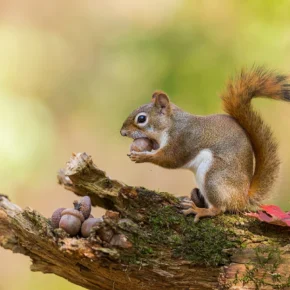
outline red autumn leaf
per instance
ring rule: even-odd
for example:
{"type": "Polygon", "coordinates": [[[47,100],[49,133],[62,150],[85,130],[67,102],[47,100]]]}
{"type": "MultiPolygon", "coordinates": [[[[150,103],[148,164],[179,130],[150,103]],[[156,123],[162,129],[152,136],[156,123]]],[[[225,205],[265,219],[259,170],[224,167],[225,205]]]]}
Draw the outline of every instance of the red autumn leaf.
{"type": "Polygon", "coordinates": [[[288,217],[287,213],[281,210],[280,207],[273,205],[261,205],[260,207],[266,212],[271,215],[276,217],[282,219],[286,217],[288,217]]]}
{"type": "Polygon", "coordinates": [[[286,226],[290,227],[290,212],[284,212],[284,211],[280,209],[280,207],[273,205],[262,205],[261,208],[262,209],[255,213],[246,213],[245,215],[258,219],[263,222],[265,222],[271,224],[282,226],[286,226]]]}

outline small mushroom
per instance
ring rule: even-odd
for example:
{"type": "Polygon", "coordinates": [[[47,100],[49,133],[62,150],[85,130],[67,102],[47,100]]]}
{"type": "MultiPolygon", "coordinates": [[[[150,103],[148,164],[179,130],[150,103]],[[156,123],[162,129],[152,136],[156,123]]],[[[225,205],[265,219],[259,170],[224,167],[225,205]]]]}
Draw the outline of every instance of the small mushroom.
{"type": "Polygon", "coordinates": [[[89,218],[91,211],[91,200],[89,196],[85,196],[81,198],[79,202],[79,209],[82,213],[85,219],[89,218]]]}
{"type": "Polygon", "coordinates": [[[58,209],[54,211],[51,217],[51,224],[54,229],[59,228],[59,223],[61,218],[61,214],[65,208],[58,208],[58,209]]]}
{"type": "Polygon", "coordinates": [[[88,219],[84,221],[81,227],[81,230],[82,236],[86,238],[90,236],[90,233],[93,227],[95,227],[103,222],[103,219],[101,218],[88,218],[88,219]]]}
{"type": "Polygon", "coordinates": [[[72,236],[73,236],[77,235],[80,230],[81,226],[84,220],[83,214],[79,211],[75,209],[64,209],[61,214],[61,218],[59,223],[59,227],[66,231],[66,232],[72,236]]]}

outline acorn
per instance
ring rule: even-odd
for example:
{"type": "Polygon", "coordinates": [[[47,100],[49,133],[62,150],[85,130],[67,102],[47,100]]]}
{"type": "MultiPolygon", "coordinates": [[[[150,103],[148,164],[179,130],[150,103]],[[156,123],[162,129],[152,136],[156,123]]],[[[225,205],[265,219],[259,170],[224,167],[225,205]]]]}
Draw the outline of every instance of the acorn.
{"type": "Polygon", "coordinates": [[[73,236],[77,235],[80,230],[81,226],[81,225],[84,221],[84,217],[82,213],[79,211],[75,209],[64,209],[61,214],[61,218],[59,223],[59,227],[63,229],[65,231],[72,236],[73,236]]]}
{"type": "Polygon", "coordinates": [[[89,218],[91,211],[91,200],[89,196],[85,196],[81,198],[79,202],[80,206],[79,210],[81,211],[85,219],[89,218]]]}
{"type": "Polygon", "coordinates": [[[150,139],[146,138],[139,138],[134,140],[130,147],[130,152],[134,151],[138,152],[151,151],[153,148],[153,143],[150,139]]]}
{"type": "Polygon", "coordinates": [[[61,218],[61,214],[64,209],[65,211],[65,208],[59,208],[57,209],[53,212],[53,213],[51,217],[51,224],[54,229],[59,228],[59,223],[61,218]]]}
{"type": "Polygon", "coordinates": [[[77,201],[75,201],[73,202],[74,206],[75,209],[81,211],[85,219],[89,218],[91,211],[91,201],[89,196],[85,196],[81,198],[79,202],[77,201]]]}
{"type": "Polygon", "coordinates": [[[82,236],[86,238],[90,236],[90,231],[91,233],[92,228],[102,223],[103,221],[103,219],[101,218],[88,218],[88,219],[84,221],[81,227],[81,230],[82,236]]]}

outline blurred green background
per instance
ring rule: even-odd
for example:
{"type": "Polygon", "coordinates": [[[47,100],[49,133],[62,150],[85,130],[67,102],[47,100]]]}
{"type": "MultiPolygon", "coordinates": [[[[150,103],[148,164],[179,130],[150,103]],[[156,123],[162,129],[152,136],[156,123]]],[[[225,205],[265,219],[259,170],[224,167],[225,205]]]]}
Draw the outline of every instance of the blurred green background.
{"type": "MultiPolygon", "coordinates": [[[[58,186],[56,180],[57,170],[65,165],[72,152],[85,151],[93,156],[95,163],[113,177],[132,185],[140,185],[159,190],[172,192],[178,195],[187,195],[194,186],[192,173],[180,170],[170,171],[152,165],[131,163],[126,155],[131,141],[120,136],[119,131],[123,121],[134,108],[150,100],[152,92],[157,89],[165,90],[174,102],[186,110],[196,114],[221,113],[221,103],[218,96],[228,77],[241,67],[259,63],[286,72],[290,72],[290,1],[245,1],[219,0],[190,1],[172,0],[139,1],[127,0],[120,1],[24,0],[0,0],[0,191],[22,206],[31,206],[48,217],[59,206],[70,206],[75,197],[58,186]]],[[[275,188],[272,202],[289,210],[290,162],[289,150],[290,134],[290,108],[287,104],[265,100],[259,100],[254,104],[266,121],[270,123],[280,144],[280,154],[282,161],[280,179],[275,188]]],[[[55,276],[29,272],[29,258],[0,249],[0,289],[81,289],[55,276]]],[[[96,217],[104,212],[99,209],[93,209],[96,217]]]]}

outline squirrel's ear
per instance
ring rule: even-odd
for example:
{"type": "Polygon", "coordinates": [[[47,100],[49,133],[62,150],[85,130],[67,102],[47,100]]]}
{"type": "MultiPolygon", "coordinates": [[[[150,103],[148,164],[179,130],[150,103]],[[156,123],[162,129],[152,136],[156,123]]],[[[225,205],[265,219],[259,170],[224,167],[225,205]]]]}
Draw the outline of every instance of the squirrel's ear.
{"type": "Polygon", "coordinates": [[[158,109],[159,108],[160,108],[160,112],[164,114],[165,113],[169,113],[171,110],[169,97],[164,92],[160,91],[157,91],[153,93],[152,97],[152,101],[158,109]]]}

